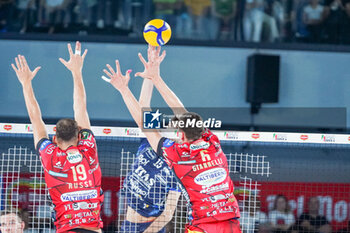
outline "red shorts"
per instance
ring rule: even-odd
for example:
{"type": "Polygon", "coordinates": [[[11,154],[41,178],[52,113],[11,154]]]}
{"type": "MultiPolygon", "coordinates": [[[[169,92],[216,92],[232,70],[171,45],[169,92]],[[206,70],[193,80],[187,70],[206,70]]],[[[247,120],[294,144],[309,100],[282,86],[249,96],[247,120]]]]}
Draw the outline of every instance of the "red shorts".
{"type": "Polygon", "coordinates": [[[195,225],[189,225],[187,224],[185,229],[185,233],[241,233],[240,224],[238,220],[236,219],[233,219],[225,221],[208,223],[202,223],[195,225]]]}

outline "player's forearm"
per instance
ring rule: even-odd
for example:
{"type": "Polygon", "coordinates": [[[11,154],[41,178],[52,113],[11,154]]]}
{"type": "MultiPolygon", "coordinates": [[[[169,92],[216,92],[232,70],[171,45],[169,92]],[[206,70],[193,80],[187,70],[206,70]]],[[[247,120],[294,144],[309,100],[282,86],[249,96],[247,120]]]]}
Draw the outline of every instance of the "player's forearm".
{"type": "Polygon", "coordinates": [[[157,89],[161,95],[164,100],[167,104],[173,111],[175,115],[180,115],[187,112],[187,111],[184,106],[180,100],[175,94],[167,85],[161,77],[159,76],[158,78],[154,80],[154,84],[157,89]]]}
{"type": "Polygon", "coordinates": [[[34,128],[34,125],[39,119],[41,122],[42,118],[41,111],[38,103],[35,97],[31,82],[29,82],[23,85],[23,93],[27,110],[28,112],[29,117],[34,128]]]}
{"type": "Polygon", "coordinates": [[[140,129],[141,127],[142,129],[142,111],[138,101],[137,101],[135,97],[128,87],[123,88],[125,89],[120,90],[120,92],[127,107],[134,120],[140,129]]]}
{"type": "Polygon", "coordinates": [[[43,137],[48,137],[44,122],[43,123],[41,111],[38,103],[35,97],[31,82],[30,82],[23,84],[23,92],[26,106],[31,123],[32,123],[34,140],[34,145],[36,146],[40,139],[45,138],[43,137]]]}
{"type": "Polygon", "coordinates": [[[164,212],[158,217],[157,218],[144,232],[145,233],[151,233],[158,232],[170,222],[172,218],[174,211],[168,210],[164,210],[164,212]]]}
{"type": "Polygon", "coordinates": [[[152,95],[153,89],[153,85],[152,81],[148,79],[144,79],[143,82],[139,99],[139,103],[142,109],[143,108],[150,108],[150,106],[152,95]]]}
{"type": "Polygon", "coordinates": [[[72,72],[73,78],[74,87],[73,96],[74,104],[73,102],[74,115],[76,122],[77,120],[78,125],[84,128],[90,128],[90,123],[87,111],[86,98],[86,94],[82,76],[82,74],[79,70],[79,72],[72,72]]]}

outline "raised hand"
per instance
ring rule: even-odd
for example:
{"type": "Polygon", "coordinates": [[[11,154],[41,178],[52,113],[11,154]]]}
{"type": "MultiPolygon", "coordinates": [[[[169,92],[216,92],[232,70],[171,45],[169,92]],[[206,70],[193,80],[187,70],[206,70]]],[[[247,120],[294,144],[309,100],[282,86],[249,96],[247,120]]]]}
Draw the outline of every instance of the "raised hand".
{"type": "Polygon", "coordinates": [[[110,79],[106,78],[108,77],[102,76],[101,78],[107,82],[111,83],[116,89],[120,91],[124,88],[128,87],[128,83],[130,79],[130,75],[131,71],[130,69],[124,74],[126,75],[122,75],[119,62],[120,61],[116,60],[116,73],[114,70],[109,64],[106,65],[108,69],[109,70],[104,69],[103,71],[110,79]]]}
{"type": "Polygon", "coordinates": [[[159,77],[160,77],[160,65],[161,63],[164,59],[166,55],[166,51],[164,50],[160,56],[161,47],[159,46],[158,48],[154,46],[149,45],[148,52],[148,59],[147,63],[140,52],[138,55],[139,57],[144,66],[144,71],[142,72],[137,72],[134,77],[138,76],[149,79],[153,80],[159,77]]]}
{"type": "Polygon", "coordinates": [[[16,65],[12,64],[11,65],[14,71],[15,71],[19,81],[23,85],[29,82],[34,78],[37,73],[41,68],[40,66],[35,68],[33,71],[31,71],[24,56],[20,55],[17,55],[19,56],[15,58],[15,61],[16,65]]]}
{"type": "Polygon", "coordinates": [[[86,48],[83,54],[82,56],[81,53],[81,44],[78,40],[76,43],[75,49],[75,53],[73,54],[72,48],[69,42],[68,44],[67,44],[70,57],[69,61],[64,60],[63,58],[59,58],[59,60],[62,64],[66,66],[66,68],[70,70],[72,72],[81,72],[83,67],[84,60],[88,50],[86,48]]]}

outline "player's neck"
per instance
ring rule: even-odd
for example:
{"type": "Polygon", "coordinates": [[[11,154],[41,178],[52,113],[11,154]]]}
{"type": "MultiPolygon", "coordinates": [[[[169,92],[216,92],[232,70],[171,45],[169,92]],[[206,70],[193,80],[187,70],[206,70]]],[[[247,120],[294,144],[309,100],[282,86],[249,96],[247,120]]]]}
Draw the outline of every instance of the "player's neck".
{"type": "Polygon", "coordinates": [[[71,141],[67,142],[58,142],[57,145],[61,150],[66,150],[70,147],[73,146],[77,146],[77,143],[74,141],[71,141]]]}

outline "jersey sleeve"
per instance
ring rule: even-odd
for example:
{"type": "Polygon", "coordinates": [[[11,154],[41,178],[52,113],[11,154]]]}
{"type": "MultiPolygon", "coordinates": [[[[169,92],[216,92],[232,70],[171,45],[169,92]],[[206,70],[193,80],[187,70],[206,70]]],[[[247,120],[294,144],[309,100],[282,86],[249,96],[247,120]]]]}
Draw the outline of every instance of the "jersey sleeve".
{"type": "Polygon", "coordinates": [[[167,138],[163,138],[165,137],[161,138],[158,144],[157,153],[160,157],[161,156],[171,169],[173,167],[174,163],[175,163],[180,160],[180,155],[176,147],[177,144],[173,141],[167,138]]]}
{"type": "Polygon", "coordinates": [[[79,140],[78,145],[81,146],[85,147],[91,154],[96,154],[97,150],[97,147],[95,137],[92,131],[88,129],[82,129],[79,133],[79,140]]]}
{"type": "Polygon", "coordinates": [[[37,154],[41,157],[42,165],[43,165],[45,169],[50,169],[53,153],[54,151],[57,147],[52,141],[46,138],[42,138],[38,143],[36,147],[37,151],[37,154]]]}

